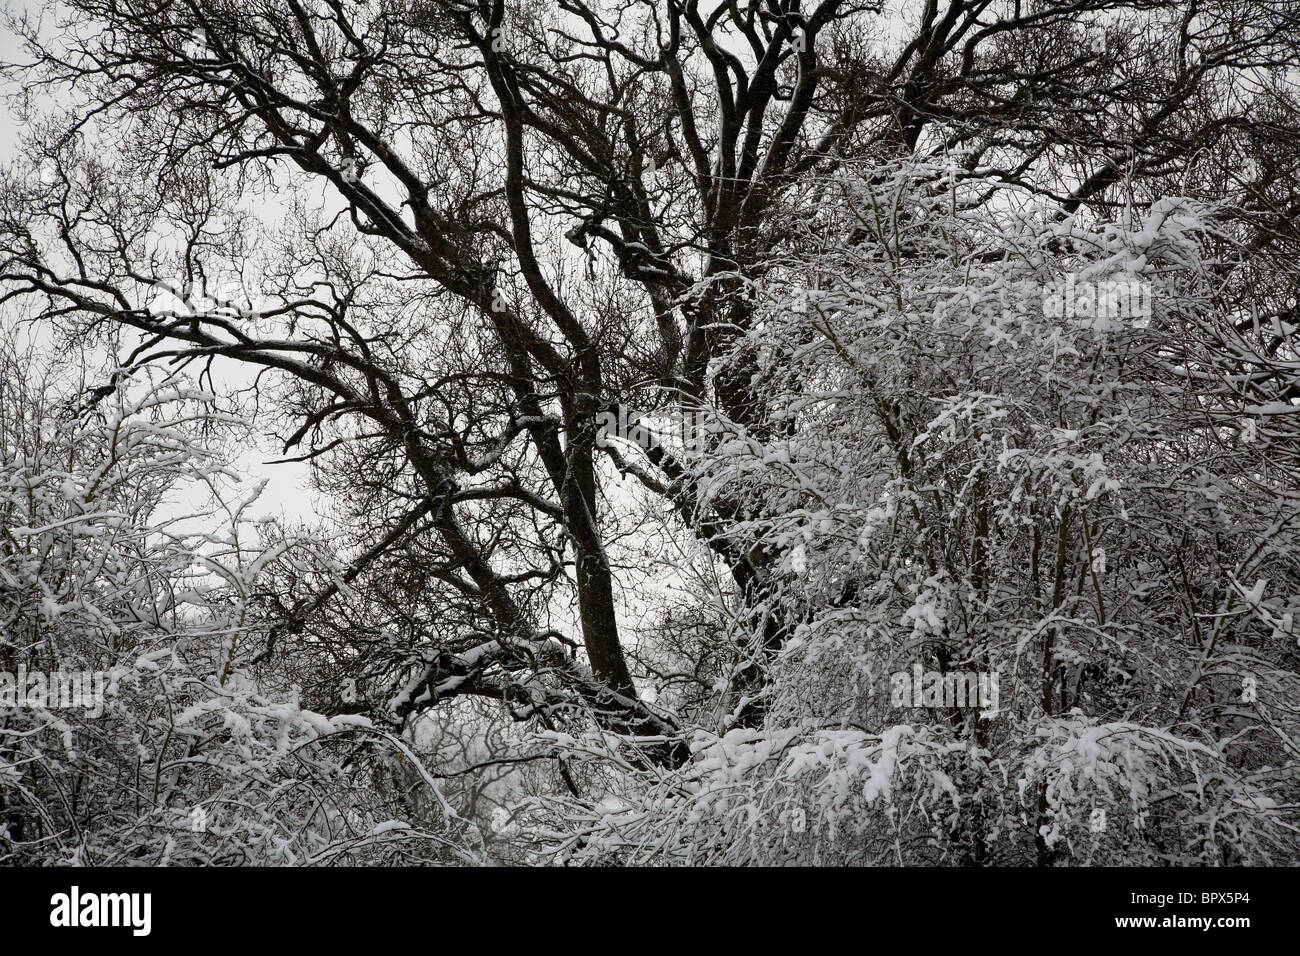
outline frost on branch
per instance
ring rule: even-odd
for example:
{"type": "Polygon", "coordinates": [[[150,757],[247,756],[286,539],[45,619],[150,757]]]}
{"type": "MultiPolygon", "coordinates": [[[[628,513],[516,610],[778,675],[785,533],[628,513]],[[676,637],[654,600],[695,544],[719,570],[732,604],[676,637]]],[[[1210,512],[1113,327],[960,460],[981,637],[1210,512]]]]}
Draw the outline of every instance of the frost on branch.
{"type": "Polygon", "coordinates": [[[27,694],[26,705],[0,713],[0,861],[25,864],[296,864],[419,859],[439,837],[426,829],[381,827],[394,810],[365,794],[345,758],[373,745],[366,718],[310,711],[281,674],[257,673],[248,663],[259,633],[250,603],[265,569],[293,552],[311,552],[310,540],[263,541],[246,511],[254,499],[231,484],[231,473],[218,454],[194,439],[201,425],[218,430],[233,423],[182,376],[142,373],[86,409],[67,397],[57,364],[39,377],[35,353],[23,355],[24,375],[16,375],[18,356],[0,354],[0,669],[10,675],[51,675],[49,698],[27,694]],[[92,675],[72,702],[53,694],[58,674],[92,675]],[[177,502],[202,500],[211,489],[207,506],[178,511],[177,502]],[[76,786],[78,800],[67,800],[67,786],[76,786]]]}
{"type": "Polygon", "coordinates": [[[713,729],[699,732],[691,765],[660,783],[617,790],[618,808],[585,815],[575,835],[552,841],[560,857],[602,862],[849,863],[1275,863],[1289,858],[1297,784],[1294,655],[1297,564],[1295,407],[1277,408],[1269,447],[1221,453],[1245,399],[1225,388],[1260,352],[1207,291],[1216,280],[1203,262],[1214,211],[1171,199],[1124,223],[1058,220],[1012,189],[1002,201],[969,213],[926,191],[939,172],[913,167],[844,181],[852,205],[839,220],[824,207],[793,213],[790,257],[747,293],[762,304],[754,330],[734,346],[736,360],[757,358],[762,400],[776,426],[761,435],[720,420],[710,449],[694,465],[702,507],[755,516],[728,527],[765,557],[772,581],[760,616],[731,624],[741,661],[723,682],[732,697],[713,729]],[[997,675],[1001,698],[996,711],[891,700],[891,677],[912,669],[997,675]],[[1105,289],[1117,281],[1148,285],[1150,315],[1106,312],[1106,295],[1058,309],[1060,290],[1105,289]],[[767,718],[760,727],[730,727],[748,695],[764,699],[767,718]],[[792,621],[776,650],[761,651],[768,620],[792,621]]]}

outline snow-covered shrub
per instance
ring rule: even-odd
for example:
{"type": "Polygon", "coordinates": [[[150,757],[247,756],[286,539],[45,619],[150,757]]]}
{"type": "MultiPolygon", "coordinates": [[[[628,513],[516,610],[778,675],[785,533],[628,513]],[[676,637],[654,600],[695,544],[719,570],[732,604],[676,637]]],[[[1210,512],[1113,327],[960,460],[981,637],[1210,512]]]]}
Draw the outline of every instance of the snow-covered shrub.
{"type": "Polygon", "coordinates": [[[396,739],[372,730],[364,717],[322,715],[307,708],[282,675],[250,666],[259,620],[250,610],[261,574],[275,561],[324,561],[309,542],[263,534],[247,514],[257,492],[241,491],[219,455],[199,438],[234,424],[181,374],[122,375],[92,403],[71,362],[44,359],[36,348],[0,354],[0,664],[12,693],[0,706],[0,862],[12,864],[152,864],[398,862],[439,858],[455,820],[434,833],[391,818],[396,806],[362,783],[373,759],[390,759],[396,739]],[[77,698],[55,696],[58,675],[86,675],[77,698]],[[49,682],[49,695],[35,693],[34,675],[49,682]]]}
{"type": "Polygon", "coordinates": [[[1250,291],[1214,249],[1232,248],[1212,209],[1170,198],[1108,223],[1061,217],[1019,191],[976,179],[956,188],[937,169],[908,166],[841,179],[789,218],[790,256],[746,288],[756,320],[739,334],[734,353],[759,360],[751,391],[764,410],[761,429],[717,420],[718,437],[691,465],[702,510],[752,516],[727,526],[730,537],[750,541],[767,597],[739,627],[729,701],[717,726],[700,730],[695,759],[679,773],[635,781],[583,817],[577,835],[549,838],[567,859],[628,862],[1094,864],[1295,862],[1298,795],[1295,614],[1300,606],[1300,481],[1292,467],[1300,407],[1283,397],[1263,406],[1259,354],[1271,356],[1272,385],[1280,396],[1300,378],[1291,328],[1250,321],[1250,291]],[[891,676],[913,670],[997,675],[997,707],[917,706],[892,699],[891,676]],[[761,728],[729,725],[756,695],[767,714],[761,728]],[[1100,290],[1138,290],[1116,305],[1100,290]],[[772,619],[783,624],[779,650],[769,640],[772,619]],[[1250,415],[1266,416],[1267,430],[1241,425],[1250,415]]]}

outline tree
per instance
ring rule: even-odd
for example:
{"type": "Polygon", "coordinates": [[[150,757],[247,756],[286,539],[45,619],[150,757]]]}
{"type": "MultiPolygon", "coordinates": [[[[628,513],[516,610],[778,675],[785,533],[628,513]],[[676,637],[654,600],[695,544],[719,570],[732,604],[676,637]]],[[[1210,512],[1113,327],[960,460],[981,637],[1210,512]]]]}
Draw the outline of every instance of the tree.
{"type": "MultiPolygon", "coordinates": [[[[29,95],[65,98],[58,113],[33,119],[22,162],[7,176],[3,194],[5,299],[76,337],[129,328],[139,337],[128,367],[174,361],[219,370],[232,360],[255,368],[262,418],[348,508],[347,564],[336,580],[280,569],[257,598],[266,642],[258,658],[310,675],[310,701],[331,714],[361,710],[403,728],[435,705],[477,696],[558,735],[594,721],[632,747],[629,765],[685,766],[694,726],[762,728],[784,690],[771,684],[772,667],[807,614],[782,596],[801,544],[770,534],[784,514],[750,493],[720,494],[693,462],[662,441],[639,451],[600,439],[599,416],[635,410],[698,414],[764,445],[803,425],[778,404],[818,379],[800,363],[800,339],[773,345],[756,336],[764,301],[808,239],[793,211],[844,210],[846,182],[887,183],[909,165],[928,173],[932,192],[963,180],[962,206],[996,218],[1003,184],[1038,195],[1061,224],[1076,216],[1121,219],[1174,192],[1221,203],[1221,237],[1273,286],[1229,276],[1232,295],[1263,295],[1260,314],[1281,316],[1290,305],[1285,263],[1293,252],[1295,100],[1287,78],[1299,24],[1284,3],[949,0],[924,4],[914,23],[870,3],[656,3],[284,2],[244,4],[72,0],[57,28],[18,22],[34,60],[18,73],[29,95]],[[624,590],[642,583],[625,544],[651,525],[616,475],[631,475],[717,563],[716,605],[685,610],[661,629],[698,668],[688,700],[651,705],[636,685],[666,667],[628,651],[647,630],[628,618],[624,590]],[[188,295],[188,308],[159,307],[159,282],[188,295]]],[[[1289,375],[1285,333],[1264,342],[1249,385],[1271,393],[1289,375]]],[[[888,245],[867,226],[842,236],[851,256],[882,248],[933,267],[935,251],[888,245]]]]}

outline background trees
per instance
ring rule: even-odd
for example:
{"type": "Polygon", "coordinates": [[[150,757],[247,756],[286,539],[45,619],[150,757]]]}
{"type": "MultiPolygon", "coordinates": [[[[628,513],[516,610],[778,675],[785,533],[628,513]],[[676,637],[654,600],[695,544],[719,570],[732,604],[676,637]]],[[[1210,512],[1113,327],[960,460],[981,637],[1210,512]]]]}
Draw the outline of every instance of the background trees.
{"type": "Polygon", "coordinates": [[[266,534],[246,514],[257,493],[231,486],[232,472],[196,438],[201,430],[232,428],[232,418],[179,375],[146,374],[87,404],[88,383],[104,368],[54,359],[30,342],[22,352],[5,352],[0,422],[3,543],[0,547],[0,613],[4,621],[3,669],[11,680],[38,673],[49,676],[48,697],[7,710],[0,722],[0,774],[4,778],[0,858],[11,864],[182,864],[378,862],[437,858],[446,838],[391,821],[396,802],[378,788],[356,786],[359,769],[346,759],[370,726],[365,718],[327,717],[303,707],[299,689],[273,677],[257,680],[247,666],[257,636],[249,602],[269,561],[310,562],[311,543],[266,534]],[[95,673],[74,703],[56,700],[56,675],[95,673]]]}
{"type": "MultiPolygon", "coordinates": [[[[658,799],[709,762],[691,749],[737,727],[760,747],[808,721],[903,741],[853,684],[915,645],[944,666],[1009,667],[1036,703],[998,721],[938,721],[927,740],[965,739],[1027,775],[1023,794],[992,786],[987,755],[944,772],[971,799],[923,858],[990,861],[989,840],[1025,812],[1011,856],[1048,863],[1061,854],[1067,799],[1046,750],[1022,749],[1025,734],[1078,742],[1098,721],[1160,728],[1154,752],[1192,768],[1184,722],[1210,735],[1204,761],[1289,778],[1290,735],[1279,716],[1250,757],[1221,751],[1230,729],[1198,708],[1229,642],[1281,699],[1289,665],[1277,647],[1223,640],[1228,621],[1283,619],[1291,585],[1253,595],[1256,564],[1286,582],[1293,444],[1295,17],[1284,3],[949,0],[897,9],[828,0],[817,3],[108,2],[76,0],[20,25],[34,62],[9,74],[26,89],[27,139],[2,188],[5,302],[62,340],[111,341],[114,385],[156,366],[184,369],[217,392],[233,361],[257,372],[242,400],[340,506],[334,557],[322,565],[268,559],[241,601],[262,679],[301,684],[308,707],[332,715],[363,713],[395,731],[476,727],[502,713],[542,733],[546,746],[504,756],[535,773],[536,812],[585,819],[608,791],[632,806],[658,799]],[[1071,272],[1138,277],[1167,298],[1148,337],[1057,327],[1043,313],[1042,284],[1071,272]],[[711,436],[702,449],[597,441],[598,413],[627,408],[702,415],[711,436]],[[1180,602],[1153,608],[1122,589],[1165,578],[1176,555],[1180,602]],[[1245,413],[1265,441],[1213,451],[1245,413]],[[1191,521],[1210,486],[1228,529],[1191,521]],[[644,557],[666,535],[672,566],[644,557]],[[1147,685],[1170,711],[1130,699],[1147,685]]],[[[1249,853],[1277,853],[1277,819],[1252,803],[1249,853]]],[[[625,851],[583,836],[584,852],[625,851]]],[[[1244,799],[1236,781],[1210,803],[1244,799]]]]}

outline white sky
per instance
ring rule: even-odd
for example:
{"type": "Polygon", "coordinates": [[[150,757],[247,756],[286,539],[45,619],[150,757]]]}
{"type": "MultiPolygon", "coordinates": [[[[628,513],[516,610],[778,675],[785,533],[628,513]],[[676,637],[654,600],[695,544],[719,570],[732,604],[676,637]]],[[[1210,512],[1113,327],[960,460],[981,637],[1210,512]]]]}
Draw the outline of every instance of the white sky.
{"type": "MultiPolygon", "coordinates": [[[[234,466],[253,480],[267,479],[268,484],[259,503],[252,511],[253,516],[280,515],[309,521],[314,518],[319,502],[310,487],[307,467],[303,464],[287,464],[267,465],[267,461],[282,457],[279,447],[267,435],[260,446],[248,448],[235,456],[234,466]]],[[[10,109],[0,109],[0,163],[13,159],[19,128],[10,109]]],[[[28,61],[17,37],[7,29],[0,27],[0,61],[7,63],[22,63],[28,61]]],[[[0,7],[6,15],[25,10],[53,9],[54,4],[43,4],[35,0],[5,0],[0,7]]],[[[250,376],[232,363],[221,363],[221,372],[226,380],[217,382],[218,386],[235,385],[248,381],[250,376]]],[[[18,85],[10,79],[0,81],[0,93],[7,96],[17,91],[18,85]]]]}

